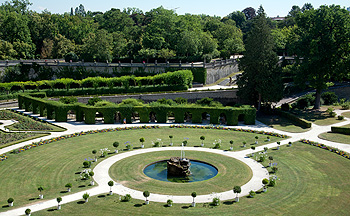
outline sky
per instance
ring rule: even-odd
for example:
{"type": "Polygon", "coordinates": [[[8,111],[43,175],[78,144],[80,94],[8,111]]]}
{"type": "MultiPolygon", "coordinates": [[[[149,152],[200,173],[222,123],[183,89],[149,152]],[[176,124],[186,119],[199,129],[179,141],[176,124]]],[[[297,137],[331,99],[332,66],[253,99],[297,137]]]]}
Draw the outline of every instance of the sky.
{"type": "MultiPolygon", "coordinates": [[[[194,14],[207,14],[207,15],[224,17],[234,11],[241,11],[247,7],[252,7],[257,10],[261,4],[264,8],[267,16],[272,17],[280,16],[281,17],[286,16],[291,9],[293,5],[297,5],[301,7],[306,3],[311,3],[316,9],[321,5],[328,5],[335,4],[346,8],[350,7],[350,0],[335,0],[331,1],[319,0],[291,0],[287,1],[275,0],[262,0],[258,1],[254,0],[237,1],[231,0],[212,1],[204,0],[153,0],[149,1],[141,0],[123,0],[119,1],[113,0],[101,0],[97,1],[91,0],[32,0],[29,1],[34,4],[29,9],[39,12],[46,9],[52,13],[59,13],[70,12],[71,7],[75,8],[82,4],[84,5],[86,11],[99,11],[104,12],[113,8],[121,9],[129,7],[135,7],[140,9],[144,12],[150,11],[152,9],[161,6],[167,9],[175,9],[177,14],[183,14],[187,13],[194,14]]],[[[0,0],[0,4],[4,2],[4,0],[0,0]]]]}

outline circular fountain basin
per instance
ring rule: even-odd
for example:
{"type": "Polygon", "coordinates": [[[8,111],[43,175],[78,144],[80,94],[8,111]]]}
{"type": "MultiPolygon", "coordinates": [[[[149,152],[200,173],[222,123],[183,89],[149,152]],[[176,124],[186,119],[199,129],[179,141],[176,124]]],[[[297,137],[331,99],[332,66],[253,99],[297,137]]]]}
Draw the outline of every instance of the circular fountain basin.
{"type": "Polygon", "coordinates": [[[150,164],[145,167],[143,171],[145,175],[146,175],[151,178],[162,181],[168,182],[183,183],[187,183],[203,181],[210,179],[214,177],[218,174],[218,169],[214,166],[208,163],[196,160],[190,160],[191,164],[190,168],[191,174],[190,176],[186,177],[184,177],[168,176],[167,169],[167,160],[161,160],[163,161],[158,161],[150,164]]]}

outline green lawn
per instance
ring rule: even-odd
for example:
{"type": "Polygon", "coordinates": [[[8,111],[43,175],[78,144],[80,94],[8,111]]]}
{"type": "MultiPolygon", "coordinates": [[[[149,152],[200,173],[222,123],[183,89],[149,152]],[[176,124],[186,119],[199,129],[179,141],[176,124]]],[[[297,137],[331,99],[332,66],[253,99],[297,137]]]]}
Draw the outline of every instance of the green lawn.
{"type": "MultiPolygon", "coordinates": [[[[125,142],[129,141],[135,148],[140,146],[139,137],[145,137],[145,148],[152,146],[152,140],[154,141],[158,138],[162,139],[164,146],[169,144],[169,135],[174,135],[173,142],[178,147],[185,137],[188,138],[188,146],[197,146],[201,143],[199,137],[203,135],[206,137],[205,143],[205,147],[213,147],[213,141],[216,139],[222,139],[222,149],[228,149],[230,145],[228,140],[235,140],[234,150],[245,149],[240,146],[243,141],[247,142],[247,149],[253,144],[255,135],[259,137],[259,145],[269,143],[266,140],[266,135],[251,133],[209,129],[196,129],[174,128],[165,127],[167,128],[151,129],[131,130],[93,134],[68,139],[41,146],[16,155],[12,154],[7,154],[10,158],[0,163],[0,183],[2,191],[0,194],[0,206],[6,206],[6,201],[9,197],[13,197],[16,201],[16,206],[37,202],[36,198],[39,194],[37,190],[38,186],[43,186],[45,198],[54,198],[65,194],[59,193],[65,190],[64,185],[69,182],[73,184],[72,192],[86,189],[88,182],[80,181],[77,172],[82,171],[82,163],[87,158],[93,158],[91,151],[106,148],[113,149],[112,142],[117,141],[121,142],[120,150],[125,148],[125,142]]],[[[281,138],[271,137],[271,142],[282,140],[281,138]]],[[[0,212],[6,210],[6,208],[0,208],[0,212]]]]}
{"type": "MultiPolygon", "coordinates": [[[[347,135],[338,133],[326,132],[327,133],[323,133],[318,136],[319,138],[331,141],[336,142],[347,144],[350,144],[350,135],[347,135]]],[[[343,126],[346,127],[350,127],[350,125],[345,125],[347,126],[343,126]]]]}
{"type": "Polygon", "coordinates": [[[343,121],[342,120],[338,120],[337,117],[330,117],[323,109],[319,111],[317,110],[307,109],[309,110],[295,110],[291,111],[291,112],[299,117],[314,123],[321,126],[330,125],[343,121]]]}
{"type": "Polygon", "coordinates": [[[262,115],[256,118],[258,120],[267,125],[275,129],[288,132],[295,133],[300,133],[305,132],[311,129],[312,128],[304,128],[294,124],[293,122],[281,116],[275,115],[262,115]]]}
{"type": "Polygon", "coordinates": [[[269,188],[267,193],[263,194],[257,194],[255,198],[241,198],[239,203],[232,203],[232,201],[221,202],[220,206],[214,207],[208,204],[199,204],[194,208],[188,206],[191,204],[174,204],[173,207],[166,207],[164,203],[155,203],[145,206],[142,200],[133,200],[127,203],[119,202],[119,195],[108,196],[90,197],[88,203],[82,204],[82,200],[70,203],[62,206],[62,210],[58,211],[53,210],[54,208],[34,213],[37,215],[85,215],[88,213],[90,215],[348,215],[350,208],[348,204],[350,197],[350,160],[325,150],[312,146],[300,143],[296,143],[291,147],[282,146],[280,150],[273,151],[268,154],[273,157],[279,168],[277,185],[273,188],[269,188]]]}
{"type": "Polygon", "coordinates": [[[343,116],[349,118],[350,118],[350,112],[346,112],[342,113],[343,116]]]}
{"type": "Polygon", "coordinates": [[[182,183],[173,183],[160,181],[149,178],[143,172],[144,167],[153,162],[168,159],[175,156],[180,156],[180,151],[164,151],[162,152],[156,152],[129,157],[120,161],[112,166],[109,171],[110,176],[117,182],[122,182],[124,186],[134,189],[143,191],[147,190],[154,193],[173,195],[189,195],[192,191],[196,191],[198,195],[203,194],[214,192],[222,192],[232,190],[232,184],[237,185],[243,185],[251,179],[252,175],[251,169],[243,163],[235,159],[228,157],[216,154],[192,151],[186,151],[186,157],[192,160],[202,160],[215,166],[219,170],[218,175],[211,179],[205,181],[181,184],[182,183]],[[210,192],[208,190],[210,187],[210,192]]]}

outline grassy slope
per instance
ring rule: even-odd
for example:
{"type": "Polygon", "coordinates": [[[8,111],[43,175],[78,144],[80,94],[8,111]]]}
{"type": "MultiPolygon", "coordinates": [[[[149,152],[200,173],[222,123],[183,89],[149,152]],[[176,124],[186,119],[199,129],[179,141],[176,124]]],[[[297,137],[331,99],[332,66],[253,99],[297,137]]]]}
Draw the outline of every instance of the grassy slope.
{"type": "Polygon", "coordinates": [[[278,163],[279,170],[278,174],[279,178],[276,187],[268,189],[267,194],[259,194],[254,198],[241,198],[239,203],[232,203],[231,201],[223,202],[219,207],[214,207],[207,204],[199,204],[194,208],[189,207],[189,204],[174,204],[174,206],[169,208],[164,206],[164,203],[152,203],[148,206],[142,205],[144,201],[138,200],[134,200],[128,203],[122,203],[117,200],[119,196],[115,195],[108,197],[93,197],[89,198],[89,203],[85,204],[76,204],[81,202],[75,202],[64,205],[60,211],[53,211],[53,209],[45,210],[35,213],[35,215],[83,215],[88,212],[92,215],[347,215],[350,210],[348,203],[350,196],[350,183],[348,180],[350,177],[350,160],[346,159],[328,151],[304,144],[299,143],[290,148],[283,146],[281,150],[270,153],[274,158],[274,162],[278,163]]]}

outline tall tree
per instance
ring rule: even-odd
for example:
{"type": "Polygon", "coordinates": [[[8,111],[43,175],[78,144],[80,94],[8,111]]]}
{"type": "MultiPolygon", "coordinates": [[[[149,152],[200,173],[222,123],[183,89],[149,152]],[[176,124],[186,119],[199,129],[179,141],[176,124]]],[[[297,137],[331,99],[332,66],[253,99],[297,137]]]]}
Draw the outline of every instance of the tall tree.
{"type": "Polygon", "coordinates": [[[254,104],[257,104],[257,109],[260,110],[261,102],[274,102],[280,100],[282,96],[283,85],[281,79],[281,73],[278,64],[278,58],[274,50],[274,41],[271,35],[271,31],[268,24],[267,18],[261,5],[256,16],[253,20],[252,30],[248,33],[246,45],[246,51],[244,52],[244,56],[239,63],[239,67],[243,72],[237,83],[239,90],[238,95],[254,104]]]}
{"type": "Polygon", "coordinates": [[[320,99],[322,91],[327,88],[330,82],[341,78],[347,74],[348,72],[350,61],[350,19],[349,12],[339,6],[332,5],[330,6],[321,6],[318,10],[311,9],[297,15],[296,22],[298,27],[296,31],[298,37],[294,45],[294,51],[298,58],[303,58],[299,72],[294,80],[302,84],[307,84],[316,90],[316,97],[314,109],[320,109],[320,99]]]}

